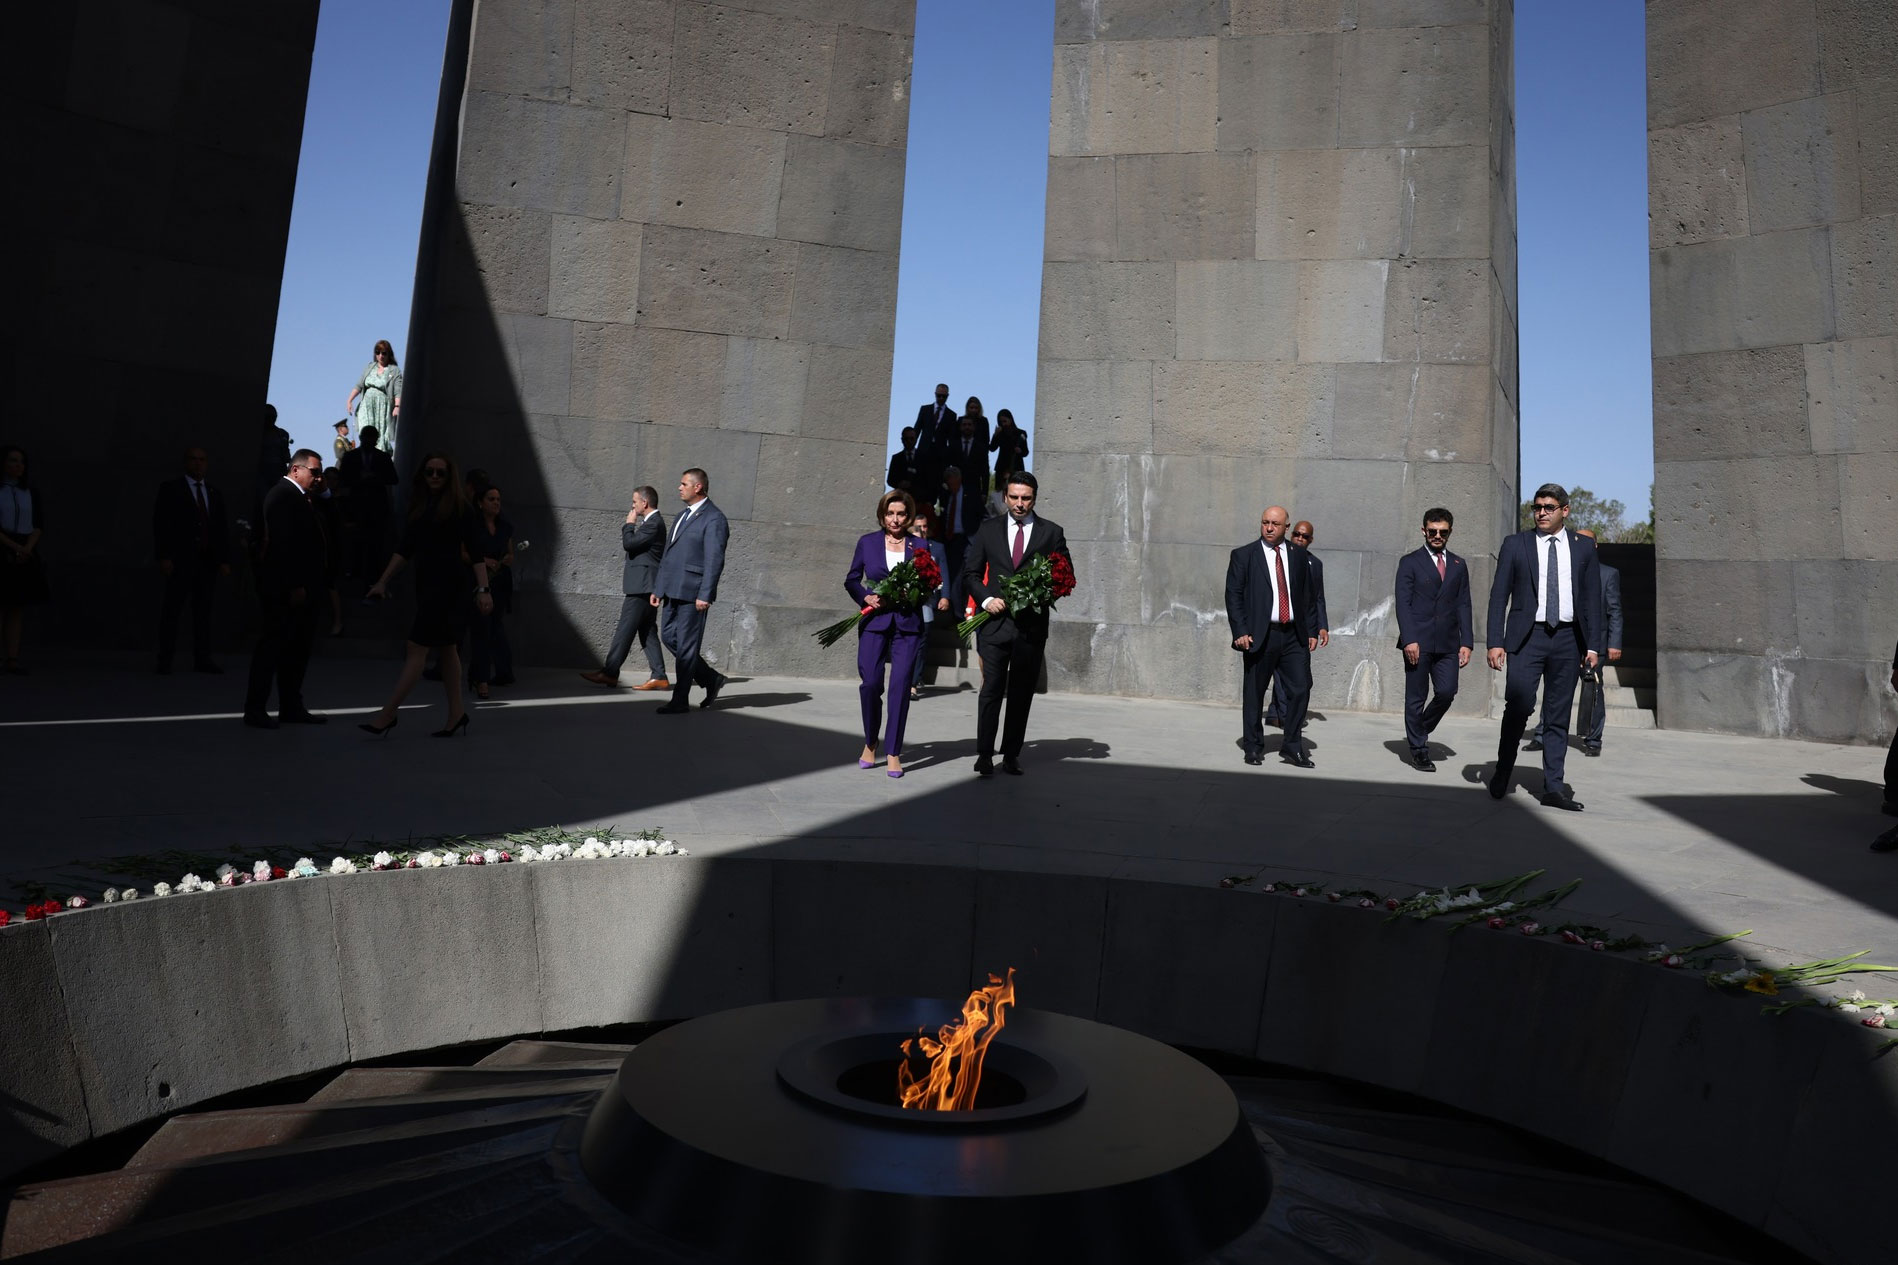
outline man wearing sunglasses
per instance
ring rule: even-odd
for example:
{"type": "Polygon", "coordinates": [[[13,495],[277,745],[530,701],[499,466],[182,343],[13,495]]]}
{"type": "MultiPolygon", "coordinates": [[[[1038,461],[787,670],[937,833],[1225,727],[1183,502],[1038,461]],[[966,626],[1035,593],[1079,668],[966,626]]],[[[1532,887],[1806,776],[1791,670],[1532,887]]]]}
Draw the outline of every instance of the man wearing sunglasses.
{"type": "Polygon", "coordinates": [[[1453,514],[1446,508],[1431,508],[1423,517],[1424,546],[1399,560],[1395,584],[1395,610],[1399,628],[1398,647],[1405,656],[1405,732],[1414,767],[1425,772],[1437,771],[1429,752],[1428,737],[1451,706],[1457,693],[1460,669],[1469,663],[1473,646],[1472,606],[1466,562],[1446,548],[1453,529],[1453,514]]]}
{"type": "Polygon", "coordinates": [[[1535,527],[1504,539],[1490,596],[1487,633],[1488,661],[1492,670],[1507,671],[1497,766],[1487,785],[1492,798],[1502,799],[1510,789],[1517,749],[1540,687],[1542,694],[1544,805],[1571,811],[1581,811],[1563,779],[1575,689],[1581,668],[1595,669],[1602,644],[1599,565],[1593,542],[1566,529],[1570,500],[1564,487],[1550,482],[1538,488],[1531,504],[1535,527]]]}

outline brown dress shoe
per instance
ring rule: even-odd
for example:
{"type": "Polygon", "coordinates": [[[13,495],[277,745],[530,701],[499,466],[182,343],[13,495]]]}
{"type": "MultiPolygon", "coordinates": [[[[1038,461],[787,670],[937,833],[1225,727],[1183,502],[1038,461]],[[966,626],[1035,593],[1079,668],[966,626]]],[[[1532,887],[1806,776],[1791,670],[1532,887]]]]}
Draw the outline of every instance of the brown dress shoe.
{"type": "Polygon", "coordinates": [[[666,678],[660,677],[651,679],[633,688],[638,691],[647,691],[670,690],[671,686],[666,678]]]}
{"type": "Polygon", "coordinates": [[[591,671],[579,674],[582,679],[594,684],[609,687],[617,687],[619,683],[616,677],[610,677],[599,671],[591,671]]]}

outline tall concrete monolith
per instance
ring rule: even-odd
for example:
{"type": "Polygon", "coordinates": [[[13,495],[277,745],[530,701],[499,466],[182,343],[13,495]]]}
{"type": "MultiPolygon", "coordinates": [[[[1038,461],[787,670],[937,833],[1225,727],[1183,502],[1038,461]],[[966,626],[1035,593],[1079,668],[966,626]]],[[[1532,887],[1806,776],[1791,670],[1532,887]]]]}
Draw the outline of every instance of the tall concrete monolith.
{"type": "Polygon", "coordinates": [[[418,304],[430,393],[421,446],[448,450],[494,477],[528,550],[523,556],[521,623],[534,661],[597,663],[621,603],[619,529],[637,485],[655,486],[670,522],[681,470],[701,466],[732,525],[731,552],[705,644],[722,669],[844,675],[855,666],[846,652],[819,652],[807,633],[845,611],[841,577],[855,537],[872,527],[885,456],[914,12],[913,0],[482,0],[475,12],[431,295],[418,304]]]}
{"type": "Polygon", "coordinates": [[[1898,7],[1878,0],[1652,0],[1647,12],[1660,723],[1668,727],[1838,740],[1883,740],[1898,716],[1886,687],[1898,625],[1898,79],[1898,7]]]}
{"type": "MultiPolygon", "coordinates": [[[[1035,455],[1045,511],[1067,528],[1083,588],[1061,608],[1050,650],[1050,684],[1085,691],[1211,698],[1237,697],[1239,665],[1229,646],[1222,589],[1230,549],[1257,537],[1260,510],[1274,502],[1315,523],[1327,583],[1332,645],[1314,655],[1315,705],[1394,710],[1402,706],[1402,673],[1391,612],[1396,558],[1419,545],[1421,512],[1440,504],[1456,513],[1455,549],[1470,560],[1481,608],[1498,540],[1513,526],[1517,473],[1517,380],[1512,15],[1510,0],[1414,0],[1314,4],[1061,0],[1057,7],[1035,455]]],[[[1481,711],[1487,690],[1467,687],[1458,706],[1481,711]]]]}

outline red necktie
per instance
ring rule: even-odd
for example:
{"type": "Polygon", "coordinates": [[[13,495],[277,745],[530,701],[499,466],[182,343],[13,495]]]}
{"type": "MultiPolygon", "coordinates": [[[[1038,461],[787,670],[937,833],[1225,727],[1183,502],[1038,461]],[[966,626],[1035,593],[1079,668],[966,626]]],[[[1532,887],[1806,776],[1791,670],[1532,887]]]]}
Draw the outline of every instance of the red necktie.
{"type": "Polygon", "coordinates": [[[1022,561],[1025,544],[1025,529],[1018,524],[1012,551],[1012,566],[1018,569],[1022,561]]]}
{"type": "Polygon", "coordinates": [[[1446,579],[1446,564],[1444,555],[1440,553],[1436,557],[1436,567],[1439,574],[1440,582],[1446,579]]]}
{"type": "Polygon", "coordinates": [[[1292,622],[1292,612],[1285,569],[1285,563],[1282,548],[1274,548],[1275,571],[1280,622],[1292,622]]]}

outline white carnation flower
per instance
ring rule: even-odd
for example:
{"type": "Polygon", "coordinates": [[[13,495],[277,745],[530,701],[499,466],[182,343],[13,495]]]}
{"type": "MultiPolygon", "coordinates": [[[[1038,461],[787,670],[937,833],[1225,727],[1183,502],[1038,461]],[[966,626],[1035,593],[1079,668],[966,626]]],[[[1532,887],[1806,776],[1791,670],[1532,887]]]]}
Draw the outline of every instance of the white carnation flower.
{"type": "Polygon", "coordinates": [[[136,900],[140,897],[138,890],[133,888],[126,888],[120,894],[120,901],[127,902],[136,900]]]}
{"type": "Polygon", "coordinates": [[[593,836],[588,836],[583,843],[582,847],[598,847],[600,844],[600,840],[593,836]]]}
{"type": "Polygon", "coordinates": [[[1846,996],[1854,1002],[1862,1002],[1866,1000],[1866,995],[1861,989],[1853,989],[1846,996]]]}
{"type": "Polygon", "coordinates": [[[1843,1013],[1859,1013],[1863,1008],[1859,1006],[1848,1002],[1840,1005],[1839,1008],[1843,1013]]]}
{"type": "Polygon", "coordinates": [[[1881,1004],[1875,1008],[1875,1013],[1888,1017],[1892,1016],[1895,1012],[1894,1006],[1890,1004],[1881,1004]]]}
{"type": "Polygon", "coordinates": [[[644,858],[653,855],[653,847],[649,841],[642,840],[634,843],[629,855],[638,858],[644,858]]]}
{"type": "Polygon", "coordinates": [[[654,847],[655,855],[666,856],[676,855],[679,851],[677,846],[672,840],[662,840],[654,847]]]}
{"type": "Polygon", "coordinates": [[[252,865],[252,874],[261,880],[269,879],[274,871],[269,861],[259,860],[252,865]]]}
{"type": "Polygon", "coordinates": [[[439,868],[442,864],[442,858],[432,851],[423,851],[414,858],[421,868],[439,868]]]}
{"type": "Polygon", "coordinates": [[[332,861],[329,868],[329,872],[334,875],[352,874],[357,872],[358,868],[354,863],[347,858],[338,855],[332,861]]]}
{"type": "Polygon", "coordinates": [[[203,884],[203,880],[194,873],[188,873],[181,878],[177,891],[190,892],[198,890],[203,884]]]}
{"type": "Polygon", "coordinates": [[[154,896],[162,897],[169,896],[173,890],[171,884],[161,881],[154,884],[153,891],[154,896]]]}
{"type": "Polygon", "coordinates": [[[520,851],[518,859],[524,862],[535,862],[541,860],[540,854],[534,846],[526,845],[520,851]]]}
{"type": "Polygon", "coordinates": [[[499,863],[501,854],[497,849],[490,848],[485,850],[482,854],[484,862],[488,864],[495,864],[499,863]]]}
{"type": "Polygon", "coordinates": [[[442,864],[445,866],[455,866],[461,864],[461,855],[452,851],[445,851],[442,855],[442,864]]]}
{"type": "Polygon", "coordinates": [[[218,866],[215,872],[215,877],[220,883],[228,876],[235,873],[235,867],[227,863],[218,866]]]}
{"type": "Polygon", "coordinates": [[[108,904],[115,903],[120,899],[120,894],[118,888],[107,888],[102,894],[102,902],[108,904]]]}
{"type": "Polygon", "coordinates": [[[373,866],[379,869],[387,869],[395,864],[395,858],[388,851],[377,851],[372,859],[373,866]]]}

